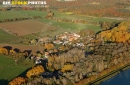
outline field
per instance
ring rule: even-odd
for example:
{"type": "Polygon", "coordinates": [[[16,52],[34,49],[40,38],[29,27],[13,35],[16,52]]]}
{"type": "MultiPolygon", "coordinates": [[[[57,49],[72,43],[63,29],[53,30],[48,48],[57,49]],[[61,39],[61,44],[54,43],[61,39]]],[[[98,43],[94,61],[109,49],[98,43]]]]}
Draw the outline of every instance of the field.
{"type": "Polygon", "coordinates": [[[110,22],[117,21],[121,21],[125,19],[121,18],[123,19],[120,18],[116,18],[104,17],[99,17],[89,16],[81,15],[77,15],[69,14],[65,12],[64,13],[60,13],[56,11],[54,11],[55,15],[55,17],[60,18],[74,19],[80,19],[88,21],[103,21],[110,22]]]}
{"type": "MultiPolygon", "coordinates": [[[[12,22],[4,23],[0,24],[0,26],[6,27],[8,29],[15,33],[19,33],[17,34],[21,36],[23,35],[27,35],[34,32],[36,33],[37,32],[44,31],[42,30],[46,31],[49,27],[52,28],[60,28],[63,30],[55,30],[58,32],[62,32],[66,30],[67,32],[67,30],[74,31],[79,31],[83,29],[89,28],[95,30],[95,32],[99,31],[100,29],[101,31],[100,26],[91,25],[87,24],[80,24],[70,23],[62,22],[58,22],[54,20],[44,18],[47,14],[47,12],[43,11],[27,10],[28,11],[22,10],[18,11],[13,10],[9,11],[1,12],[0,20],[5,19],[11,18],[26,17],[39,16],[43,17],[41,19],[33,20],[29,20],[16,22],[12,22]],[[13,16],[16,15],[18,16],[13,16]],[[47,29],[45,30],[43,29],[47,29]],[[53,27],[50,27],[51,26],[53,27]]],[[[55,15],[56,18],[61,18],[61,19],[65,18],[68,19],[72,19],[76,20],[79,19],[89,21],[95,21],[93,22],[98,21],[98,22],[101,21],[106,21],[110,22],[117,21],[123,21],[117,18],[113,19],[112,17],[112,19],[108,17],[105,18],[101,17],[84,16],[82,15],[73,15],[64,13],[56,12],[58,11],[53,11],[55,15]]]]}
{"type": "Polygon", "coordinates": [[[32,20],[25,20],[25,21],[11,22],[5,23],[1,23],[0,26],[9,30],[14,33],[16,33],[20,36],[27,35],[28,34],[40,32],[42,29],[47,29],[45,28],[44,28],[46,24],[36,21],[32,20]]]}
{"type": "MultiPolygon", "coordinates": [[[[61,13],[53,10],[52,12],[54,12],[56,18],[62,18],[75,19],[81,19],[89,21],[106,21],[110,22],[117,21],[121,21],[125,19],[121,18],[117,18],[103,17],[96,17],[92,16],[78,15],[68,14],[65,12],[66,13],[61,13]]],[[[34,16],[38,16],[36,15],[43,17],[44,18],[47,14],[47,12],[43,11],[33,11],[35,10],[29,11],[30,10],[26,11],[19,11],[19,13],[25,15],[29,17],[34,16]]],[[[45,18],[44,20],[46,20],[45,18]]],[[[50,21],[50,20],[49,19],[49,21],[50,21]]]]}
{"type": "Polygon", "coordinates": [[[13,35],[9,34],[6,32],[0,29],[0,43],[12,43],[17,44],[23,39],[20,39],[17,37],[13,35]]]}
{"type": "Polygon", "coordinates": [[[14,59],[1,55],[0,56],[0,85],[7,85],[8,81],[9,81],[18,76],[18,75],[22,75],[24,71],[25,71],[33,65],[34,64],[29,63],[27,66],[27,64],[25,65],[19,64],[21,65],[15,65],[14,63],[14,59]]]}
{"type": "MultiPolygon", "coordinates": [[[[95,32],[99,31],[100,29],[101,31],[100,26],[90,25],[78,23],[79,24],[74,23],[58,22],[57,21],[44,18],[46,16],[47,12],[41,11],[28,11],[30,10],[26,11],[18,11],[10,10],[12,11],[7,11],[1,12],[1,15],[5,17],[0,17],[0,20],[5,19],[12,18],[25,17],[40,16],[43,18],[34,20],[28,20],[13,22],[0,23],[0,27],[3,27],[14,33],[17,33],[17,35],[27,37],[25,38],[35,39],[38,37],[30,35],[32,33],[36,33],[37,36],[46,36],[48,35],[53,36],[57,34],[62,33],[66,31],[75,32],[79,31],[83,29],[89,28],[95,30],[95,32]],[[40,32],[45,32],[43,33],[38,33],[40,32]],[[13,16],[16,15],[18,16],[13,16]],[[8,15],[9,13],[9,17],[8,15]],[[52,30],[54,31],[51,31],[52,30]]],[[[64,15],[65,19],[67,17],[71,17],[72,19],[74,18],[79,19],[77,18],[86,19],[95,19],[91,17],[88,17],[76,15],[70,15],[61,13],[54,11],[55,13],[55,17],[60,18],[62,18],[64,15]]]]}
{"type": "Polygon", "coordinates": [[[4,11],[0,12],[0,20],[6,19],[10,19],[22,17],[26,17],[39,16],[44,16],[48,13],[41,11],[32,11],[34,10],[30,11],[32,10],[24,11],[20,11],[13,10],[9,11],[4,11]]]}
{"type": "Polygon", "coordinates": [[[0,20],[7,19],[11,19],[19,17],[25,17],[25,15],[21,14],[17,11],[7,11],[9,12],[5,11],[1,11],[3,12],[0,12],[0,20]]]}

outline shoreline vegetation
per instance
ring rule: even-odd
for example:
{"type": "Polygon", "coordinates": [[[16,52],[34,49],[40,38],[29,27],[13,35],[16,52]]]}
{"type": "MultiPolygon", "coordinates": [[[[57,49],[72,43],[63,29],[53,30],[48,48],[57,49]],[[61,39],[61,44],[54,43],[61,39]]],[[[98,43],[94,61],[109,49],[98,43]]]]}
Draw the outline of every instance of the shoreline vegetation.
{"type": "Polygon", "coordinates": [[[85,85],[97,85],[106,80],[112,77],[113,77],[122,71],[123,71],[129,68],[130,66],[130,60],[125,60],[127,61],[124,61],[120,63],[105,70],[98,74],[99,75],[88,77],[90,78],[84,79],[82,80],[77,83],[73,84],[76,85],[82,85],[80,84],[85,85]]]}

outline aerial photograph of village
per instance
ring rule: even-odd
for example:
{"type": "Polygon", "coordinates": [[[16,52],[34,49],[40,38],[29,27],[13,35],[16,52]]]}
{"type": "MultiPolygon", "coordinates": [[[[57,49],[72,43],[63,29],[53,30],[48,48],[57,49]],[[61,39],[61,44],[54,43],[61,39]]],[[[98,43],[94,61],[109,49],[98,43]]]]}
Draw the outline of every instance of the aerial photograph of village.
{"type": "Polygon", "coordinates": [[[130,0],[0,0],[0,85],[130,85],[130,0]]]}

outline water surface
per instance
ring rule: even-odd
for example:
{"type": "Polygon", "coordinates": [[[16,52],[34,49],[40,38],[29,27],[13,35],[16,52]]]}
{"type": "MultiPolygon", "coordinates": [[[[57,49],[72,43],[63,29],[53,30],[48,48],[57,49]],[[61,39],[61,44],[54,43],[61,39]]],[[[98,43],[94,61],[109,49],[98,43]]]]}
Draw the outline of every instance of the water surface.
{"type": "Polygon", "coordinates": [[[130,85],[130,68],[126,70],[121,72],[115,76],[105,81],[98,85],[130,85]]]}

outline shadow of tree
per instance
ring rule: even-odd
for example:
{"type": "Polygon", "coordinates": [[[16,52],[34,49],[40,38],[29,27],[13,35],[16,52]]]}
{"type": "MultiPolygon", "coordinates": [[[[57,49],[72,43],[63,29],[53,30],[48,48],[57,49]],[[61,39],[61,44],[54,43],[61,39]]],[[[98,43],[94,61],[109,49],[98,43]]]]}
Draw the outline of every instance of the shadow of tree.
{"type": "MultiPolygon", "coordinates": [[[[27,69],[17,76],[15,78],[20,77],[26,78],[26,74],[31,68],[31,67],[27,69]]],[[[0,81],[0,85],[8,85],[8,83],[14,79],[14,78],[12,80],[8,81],[7,82],[7,83],[3,84],[5,83],[2,84],[0,81]]]]}
{"type": "Polygon", "coordinates": [[[8,85],[8,80],[4,79],[0,79],[0,85],[8,85]]]}
{"type": "Polygon", "coordinates": [[[16,77],[22,77],[26,78],[26,73],[31,69],[33,68],[31,67],[29,68],[28,68],[16,77]]]}
{"type": "Polygon", "coordinates": [[[11,50],[13,48],[10,46],[6,46],[2,47],[8,49],[6,50],[11,50]]]}
{"type": "Polygon", "coordinates": [[[9,51],[13,48],[10,46],[5,46],[2,48],[6,48],[8,51],[9,54],[9,51]]]}
{"type": "Polygon", "coordinates": [[[32,50],[25,50],[22,52],[27,52],[29,56],[31,54],[32,50]]]}
{"type": "Polygon", "coordinates": [[[20,52],[20,49],[16,48],[14,48],[14,51],[18,53],[20,52]]]}

